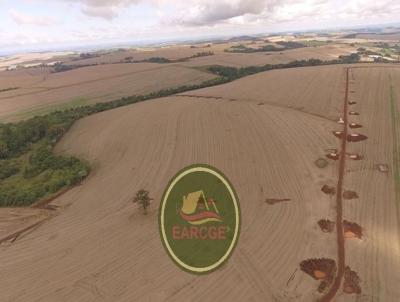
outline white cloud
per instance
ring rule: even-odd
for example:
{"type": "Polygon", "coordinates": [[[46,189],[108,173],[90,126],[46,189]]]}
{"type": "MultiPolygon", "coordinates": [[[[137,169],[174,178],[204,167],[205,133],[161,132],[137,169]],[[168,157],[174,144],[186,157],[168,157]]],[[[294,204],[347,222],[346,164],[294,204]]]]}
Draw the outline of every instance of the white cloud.
{"type": "Polygon", "coordinates": [[[59,23],[59,21],[54,18],[45,16],[39,16],[23,13],[13,9],[10,9],[8,12],[12,19],[19,25],[30,25],[43,26],[47,26],[54,25],[59,23]]]}

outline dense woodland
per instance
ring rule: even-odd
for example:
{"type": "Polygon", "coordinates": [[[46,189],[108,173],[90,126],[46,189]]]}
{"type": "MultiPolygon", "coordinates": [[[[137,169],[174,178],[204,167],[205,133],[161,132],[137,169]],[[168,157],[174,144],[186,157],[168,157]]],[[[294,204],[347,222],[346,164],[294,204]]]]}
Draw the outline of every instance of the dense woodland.
{"type": "Polygon", "coordinates": [[[289,41],[288,42],[284,41],[279,41],[274,44],[280,45],[279,46],[279,47],[270,44],[262,46],[258,48],[250,48],[242,44],[237,45],[233,46],[230,48],[225,50],[225,52],[238,53],[246,53],[267,52],[276,52],[283,51],[291,49],[302,48],[308,46],[304,44],[299,42],[289,41]]]}

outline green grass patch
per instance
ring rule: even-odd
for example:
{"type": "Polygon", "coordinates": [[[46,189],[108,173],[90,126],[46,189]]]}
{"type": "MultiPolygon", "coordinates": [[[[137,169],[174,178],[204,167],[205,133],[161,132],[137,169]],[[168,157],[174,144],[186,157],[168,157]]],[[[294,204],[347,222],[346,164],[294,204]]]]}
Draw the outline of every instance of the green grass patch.
{"type": "Polygon", "coordinates": [[[326,41],[310,40],[306,40],[308,41],[301,41],[301,43],[308,47],[317,47],[326,45],[330,44],[326,41]]]}

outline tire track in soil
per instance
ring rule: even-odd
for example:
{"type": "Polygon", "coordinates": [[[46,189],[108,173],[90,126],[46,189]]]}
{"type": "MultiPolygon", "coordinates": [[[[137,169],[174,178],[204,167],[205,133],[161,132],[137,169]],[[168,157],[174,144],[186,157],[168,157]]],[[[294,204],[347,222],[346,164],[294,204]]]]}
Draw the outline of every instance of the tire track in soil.
{"type": "Polygon", "coordinates": [[[349,74],[350,68],[346,68],[346,84],[344,100],[343,113],[343,134],[341,140],[341,148],[339,162],[339,168],[338,181],[336,191],[336,208],[337,212],[336,219],[337,243],[337,252],[338,262],[337,266],[338,270],[336,276],[332,285],[329,290],[319,301],[322,302],[329,302],[333,300],[337,293],[341,285],[344,274],[345,268],[345,249],[344,242],[343,219],[343,201],[342,197],[343,189],[343,183],[345,171],[346,152],[348,131],[348,107],[349,85],[349,74]]]}

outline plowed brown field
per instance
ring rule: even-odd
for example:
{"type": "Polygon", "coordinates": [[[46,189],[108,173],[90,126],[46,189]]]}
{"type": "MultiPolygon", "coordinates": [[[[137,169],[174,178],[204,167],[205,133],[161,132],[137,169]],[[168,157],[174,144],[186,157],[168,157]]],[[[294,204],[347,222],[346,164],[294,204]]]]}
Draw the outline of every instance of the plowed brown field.
{"type": "Polygon", "coordinates": [[[214,75],[190,68],[174,65],[146,63],[136,64],[111,64],[86,67],[64,72],[54,73],[28,69],[4,72],[0,72],[0,87],[21,87],[17,89],[0,93],[0,119],[9,121],[16,120],[45,112],[47,108],[54,109],[63,104],[79,105],[113,100],[125,96],[140,95],[167,88],[199,83],[214,77],[214,75]]]}
{"type": "MultiPolygon", "coordinates": [[[[319,282],[301,271],[299,265],[302,260],[309,258],[330,258],[337,261],[336,229],[331,233],[322,232],[318,224],[319,219],[336,220],[336,198],[320,191],[323,185],[336,186],[338,175],[338,161],[329,160],[326,167],[318,167],[315,163],[318,158],[324,158],[329,149],[339,149],[340,141],[331,133],[342,128],[335,121],[343,115],[343,99],[345,84],[345,70],[342,65],[273,71],[255,75],[221,86],[195,91],[186,96],[178,96],[149,101],[90,116],[77,122],[57,146],[57,152],[78,155],[93,162],[93,172],[83,184],[67,192],[52,203],[60,206],[58,214],[29,234],[9,245],[0,246],[0,295],[2,301],[290,301],[315,301],[323,295],[317,291],[319,282]],[[208,163],[220,169],[231,181],[240,198],[242,217],[242,232],[237,248],[228,262],[222,269],[205,276],[195,276],[181,271],[165,253],[158,233],[157,214],[160,199],[168,180],[181,168],[192,163],[208,163]],[[135,192],[142,188],[148,189],[154,200],[148,215],[144,217],[131,202],[135,192]],[[284,202],[266,203],[267,199],[290,199],[284,202]]],[[[367,141],[348,144],[347,151],[362,153],[364,159],[356,161],[346,160],[343,187],[358,192],[359,199],[343,200],[343,219],[359,224],[363,230],[363,239],[345,239],[346,264],[360,277],[361,294],[349,294],[339,290],[335,301],[397,301],[400,295],[399,286],[400,257],[397,210],[392,170],[385,174],[373,167],[381,163],[393,166],[392,131],[390,117],[390,73],[393,82],[399,80],[400,68],[354,68],[350,98],[358,102],[350,108],[359,112],[360,116],[350,116],[348,121],[362,124],[361,132],[369,136],[367,141]]]]}

